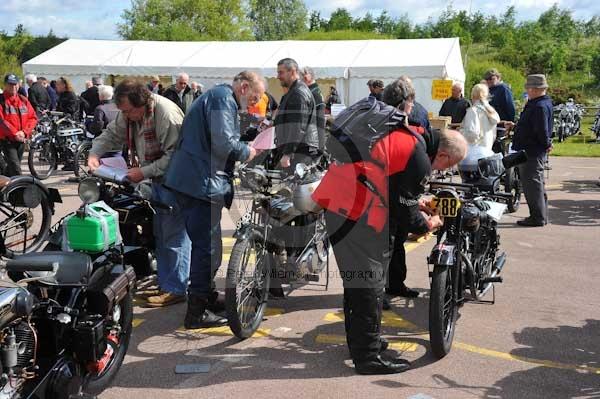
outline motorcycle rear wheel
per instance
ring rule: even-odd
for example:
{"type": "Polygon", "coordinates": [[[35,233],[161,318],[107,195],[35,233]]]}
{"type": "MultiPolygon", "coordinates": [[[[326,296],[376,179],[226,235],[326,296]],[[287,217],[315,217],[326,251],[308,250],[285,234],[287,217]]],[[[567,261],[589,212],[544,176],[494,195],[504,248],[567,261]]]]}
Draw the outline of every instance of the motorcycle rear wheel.
{"type": "MultiPolygon", "coordinates": [[[[133,302],[132,293],[128,292],[121,300],[118,304],[120,306],[121,316],[119,323],[121,327],[121,332],[119,335],[119,344],[114,346],[115,351],[111,359],[100,375],[92,375],[88,374],[84,384],[83,391],[87,394],[94,395],[98,395],[107,388],[115,377],[121,367],[128,348],[132,331],[133,309],[133,302]]],[[[114,345],[111,341],[108,343],[114,345]]]]}
{"type": "Polygon", "coordinates": [[[250,338],[256,331],[261,323],[267,306],[272,256],[263,246],[264,242],[261,234],[255,231],[248,237],[238,238],[232,250],[227,271],[225,295],[225,306],[229,325],[234,335],[241,339],[250,338]]]}
{"type": "Polygon", "coordinates": [[[52,144],[48,142],[39,145],[30,147],[28,157],[28,165],[31,175],[41,180],[45,180],[49,177],[56,171],[58,162],[58,156],[56,150],[52,144]]]}
{"type": "Polygon", "coordinates": [[[432,351],[435,356],[440,359],[446,356],[451,350],[458,312],[457,306],[454,297],[454,293],[453,282],[450,270],[447,266],[439,266],[435,265],[433,270],[429,306],[429,322],[430,342],[432,351]]]}
{"type": "Polygon", "coordinates": [[[510,200],[507,204],[508,213],[514,213],[519,209],[520,205],[522,192],[520,180],[517,168],[514,167],[508,170],[504,179],[504,188],[505,192],[511,194],[512,198],[510,200]]]}

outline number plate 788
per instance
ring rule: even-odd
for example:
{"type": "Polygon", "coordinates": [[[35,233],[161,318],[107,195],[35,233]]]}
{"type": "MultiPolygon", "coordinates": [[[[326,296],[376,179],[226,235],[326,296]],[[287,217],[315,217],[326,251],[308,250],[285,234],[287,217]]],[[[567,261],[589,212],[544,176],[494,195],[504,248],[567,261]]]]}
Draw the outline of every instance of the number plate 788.
{"type": "Polygon", "coordinates": [[[434,196],[431,201],[431,206],[433,209],[437,209],[437,215],[444,217],[455,217],[458,215],[458,211],[461,205],[460,199],[449,197],[445,197],[439,198],[434,196]]]}

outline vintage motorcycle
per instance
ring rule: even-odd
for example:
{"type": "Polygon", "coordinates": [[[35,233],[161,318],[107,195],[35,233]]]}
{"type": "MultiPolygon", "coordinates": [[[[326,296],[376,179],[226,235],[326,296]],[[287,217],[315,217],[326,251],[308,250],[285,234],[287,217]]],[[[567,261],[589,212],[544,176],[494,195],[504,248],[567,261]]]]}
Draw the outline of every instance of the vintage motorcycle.
{"type": "Polygon", "coordinates": [[[510,194],[499,192],[500,181],[508,169],[526,161],[526,153],[522,151],[503,157],[499,154],[479,160],[478,177],[470,176],[467,183],[431,182],[430,192],[434,194],[432,203],[438,214],[444,218],[444,223],[437,233],[437,242],[427,260],[433,269],[428,273],[431,279],[431,287],[429,307],[429,327],[431,347],[435,356],[441,358],[448,354],[452,345],[459,308],[468,300],[483,302],[483,298],[491,288],[494,295],[491,304],[495,301],[494,283],[502,283],[501,273],[506,261],[506,254],[500,251],[500,236],[497,230],[497,225],[506,207],[506,202],[511,200],[510,194]]]}
{"type": "MultiPolygon", "coordinates": [[[[0,305],[3,310],[0,320],[0,353],[1,357],[0,398],[43,398],[66,399],[99,394],[107,387],[120,369],[127,350],[132,330],[133,309],[132,292],[136,277],[132,267],[125,264],[122,246],[112,246],[93,259],[88,254],[80,252],[43,252],[31,253],[0,260],[0,305]]],[[[0,238],[0,251],[4,252],[3,243],[0,238]]]]}
{"type": "Polygon", "coordinates": [[[567,138],[580,132],[581,122],[584,112],[584,108],[580,105],[575,103],[570,99],[566,104],[560,104],[554,107],[554,122],[553,137],[556,137],[559,142],[563,141],[567,138]]]}
{"type": "MultiPolygon", "coordinates": [[[[153,230],[153,219],[156,209],[171,211],[171,206],[149,199],[149,189],[143,192],[142,186],[135,187],[126,180],[94,174],[83,179],[79,184],[78,191],[81,198],[88,198],[90,202],[102,201],[119,213],[119,227],[122,239],[125,263],[133,266],[138,279],[152,276],[156,273],[157,267],[155,253],[155,242],[153,230]]],[[[63,220],[71,215],[72,212],[52,227],[48,245],[46,249],[58,249],[63,247],[63,220]]]]}
{"type": "Polygon", "coordinates": [[[83,123],[73,120],[69,115],[59,112],[49,111],[41,117],[36,128],[36,132],[31,139],[28,157],[28,164],[30,172],[33,176],[41,180],[47,179],[55,172],[59,164],[63,164],[72,168],[74,164],[76,152],[81,143],[85,140],[87,132],[83,123]]]}
{"type": "Polygon", "coordinates": [[[596,136],[596,142],[599,143],[600,143],[600,108],[599,108],[596,114],[595,119],[591,128],[591,130],[596,136]]]}
{"type": "Polygon", "coordinates": [[[324,212],[313,202],[310,196],[319,183],[324,173],[322,167],[315,165],[298,164],[294,174],[287,176],[280,170],[269,170],[261,165],[251,167],[243,164],[237,171],[242,186],[250,190],[251,202],[249,210],[238,222],[234,236],[236,240],[231,253],[226,275],[225,303],[229,326],[234,334],[242,339],[252,336],[261,323],[267,304],[271,279],[280,284],[301,285],[319,281],[321,272],[329,266],[329,242],[325,226],[324,212]]]}

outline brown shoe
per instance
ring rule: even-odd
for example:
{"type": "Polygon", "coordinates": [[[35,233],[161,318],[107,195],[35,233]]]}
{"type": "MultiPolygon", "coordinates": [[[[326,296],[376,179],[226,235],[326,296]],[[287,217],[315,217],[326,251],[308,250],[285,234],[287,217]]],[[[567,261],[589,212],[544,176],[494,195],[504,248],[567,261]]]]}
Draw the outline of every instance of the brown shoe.
{"type": "Polygon", "coordinates": [[[146,306],[151,307],[163,307],[171,305],[182,302],[186,300],[186,295],[178,295],[166,292],[156,296],[151,296],[147,298],[146,306]]]}
{"type": "Polygon", "coordinates": [[[146,299],[149,297],[157,296],[163,294],[163,293],[160,289],[156,288],[154,289],[150,289],[140,290],[136,291],[135,296],[136,298],[141,299],[146,299]]]}

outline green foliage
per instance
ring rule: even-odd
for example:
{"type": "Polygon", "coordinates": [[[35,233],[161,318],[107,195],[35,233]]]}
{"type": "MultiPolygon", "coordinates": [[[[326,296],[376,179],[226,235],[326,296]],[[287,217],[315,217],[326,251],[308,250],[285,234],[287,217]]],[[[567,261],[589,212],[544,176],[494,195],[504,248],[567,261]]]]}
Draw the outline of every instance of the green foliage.
{"type": "Polygon", "coordinates": [[[250,0],[250,7],[249,18],[253,25],[253,30],[256,40],[282,40],[302,33],[306,31],[306,25],[307,11],[304,3],[300,0],[250,0]]]}
{"type": "Polygon", "coordinates": [[[352,30],[353,20],[352,16],[349,11],[343,8],[338,8],[332,13],[328,22],[326,26],[326,31],[333,31],[352,30]]]}
{"type": "Polygon", "coordinates": [[[596,47],[595,54],[592,55],[591,70],[591,72],[595,77],[597,83],[600,84],[600,45],[596,47]]]}
{"type": "Polygon", "coordinates": [[[4,77],[5,74],[10,73],[20,74],[21,68],[21,61],[23,58],[24,49],[32,42],[33,38],[22,25],[17,25],[13,35],[11,37],[1,30],[0,35],[0,76],[4,77]]]}
{"type": "Polygon", "coordinates": [[[368,40],[387,39],[391,39],[394,37],[373,32],[363,32],[352,30],[342,30],[340,31],[330,31],[332,32],[321,31],[307,32],[291,38],[291,40],[311,40],[315,41],[330,40],[368,40]]]}
{"type": "Polygon", "coordinates": [[[121,16],[124,22],[118,25],[118,32],[125,40],[154,40],[177,41],[212,40],[251,40],[252,36],[241,0],[132,0],[131,8],[123,11],[121,16]]]}

